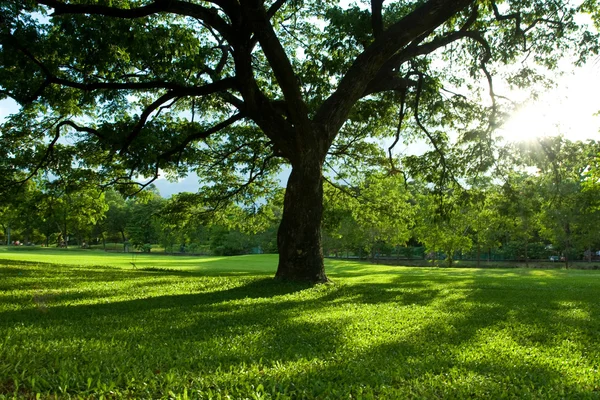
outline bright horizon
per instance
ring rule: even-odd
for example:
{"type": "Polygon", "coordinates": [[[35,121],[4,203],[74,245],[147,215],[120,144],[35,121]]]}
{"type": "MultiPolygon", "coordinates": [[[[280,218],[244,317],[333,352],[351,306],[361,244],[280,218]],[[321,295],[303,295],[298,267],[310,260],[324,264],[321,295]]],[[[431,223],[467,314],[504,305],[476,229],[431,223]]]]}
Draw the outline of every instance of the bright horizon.
{"type": "Polygon", "coordinates": [[[594,115],[600,111],[600,103],[596,95],[600,89],[600,59],[596,59],[586,66],[575,70],[570,74],[566,74],[559,79],[555,88],[544,93],[536,100],[525,103],[507,122],[497,133],[508,142],[518,142],[543,137],[562,135],[572,141],[584,141],[590,139],[600,140],[600,116],[594,115]]]}

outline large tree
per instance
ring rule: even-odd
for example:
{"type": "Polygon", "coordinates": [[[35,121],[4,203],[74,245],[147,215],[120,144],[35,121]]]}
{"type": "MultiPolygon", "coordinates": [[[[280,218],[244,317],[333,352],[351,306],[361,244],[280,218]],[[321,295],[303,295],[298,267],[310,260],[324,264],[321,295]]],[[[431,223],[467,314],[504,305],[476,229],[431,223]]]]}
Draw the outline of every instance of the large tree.
{"type": "MultiPolygon", "coordinates": [[[[575,36],[574,10],[567,1],[493,0],[373,0],[350,6],[329,0],[0,0],[0,94],[21,104],[20,112],[5,123],[2,132],[0,176],[11,178],[17,169],[33,174],[39,170],[82,168],[104,184],[127,185],[138,177],[181,176],[195,169],[207,183],[204,189],[217,202],[231,197],[240,202],[264,193],[274,182],[271,178],[283,163],[291,166],[278,238],[279,260],[277,278],[326,282],[321,246],[321,228],[324,166],[334,165],[334,157],[360,158],[371,136],[395,136],[395,140],[422,138],[431,142],[433,151],[424,156],[433,180],[456,180],[447,151],[450,131],[459,133],[463,147],[462,172],[489,167],[491,131],[501,122],[503,99],[495,95],[492,78],[505,63],[518,66],[502,73],[509,84],[522,86],[537,81],[538,65],[551,68],[575,36]]],[[[400,168],[389,150],[392,168],[400,168]]]]}

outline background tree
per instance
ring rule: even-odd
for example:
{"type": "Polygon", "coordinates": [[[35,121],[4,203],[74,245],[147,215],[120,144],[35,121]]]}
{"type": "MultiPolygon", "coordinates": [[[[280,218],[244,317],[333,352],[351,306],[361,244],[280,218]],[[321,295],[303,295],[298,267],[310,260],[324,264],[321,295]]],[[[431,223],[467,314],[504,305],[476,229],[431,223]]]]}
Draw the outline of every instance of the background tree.
{"type": "Polygon", "coordinates": [[[502,234],[506,229],[506,221],[500,214],[497,206],[501,198],[497,189],[492,183],[488,177],[475,182],[471,182],[468,192],[468,207],[469,230],[471,234],[473,245],[476,251],[477,266],[481,267],[481,259],[482,251],[487,251],[489,262],[491,258],[491,250],[499,247],[502,234]]]}
{"type": "Polygon", "coordinates": [[[516,251],[517,251],[516,258],[524,260],[528,267],[530,256],[530,247],[532,240],[537,236],[539,229],[539,220],[538,215],[541,204],[541,197],[540,188],[536,176],[532,176],[524,172],[518,172],[511,174],[510,180],[503,187],[503,197],[500,205],[502,215],[508,223],[508,235],[511,241],[517,242],[516,251]]]}
{"type": "Polygon", "coordinates": [[[540,234],[555,245],[558,250],[563,252],[565,264],[568,268],[569,259],[578,253],[583,253],[589,246],[590,236],[597,232],[598,215],[593,206],[594,198],[589,196],[590,193],[583,190],[583,185],[586,178],[586,174],[600,150],[600,145],[596,142],[571,142],[559,136],[551,138],[541,138],[528,149],[528,154],[539,169],[540,188],[543,201],[539,212],[540,228],[540,234]]]}
{"type": "Polygon", "coordinates": [[[144,195],[140,195],[130,200],[128,223],[126,229],[132,245],[144,252],[151,252],[151,244],[158,243],[160,235],[161,227],[159,219],[165,200],[155,191],[146,191],[144,195]]]}
{"type": "Polygon", "coordinates": [[[407,189],[405,179],[400,173],[388,176],[370,175],[357,187],[357,196],[347,200],[350,207],[352,218],[356,221],[357,227],[362,233],[364,250],[371,254],[371,258],[374,260],[381,244],[386,243],[394,247],[406,244],[410,237],[414,212],[410,202],[410,194],[407,189]]]}
{"type": "Polygon", "coordinates": [[[440,251],[444,253],[447,266],[452,266],[456,253],[470,250],[473,244],[472,240],[468,234],[471,224],[467,205],[461,196],[461,192],[455,189],[449,189],[444,196],[426,190],[417,197],[419,206],[417,212],[415,232],[419,241],[424,244],[427,253],[432,253],[432,260],[436,261],[437,255],[440,251]]]}
{"type": "Polygon", "coordinates": [[[32,207],[35,211],[35,201],[34,203],[36,184],[32,181],[27,184],[19,187],[14,187],[10,190],[3,192],[0,196],[0,226],[2,229],[3,239],[3,243],[8,245],[17,240],[21,242],[28,243],[34,226],[31,220],[31,215],[36,213],[30,213],[32,207]]]}
{"type": "Polygon", "coordinates": [[[130,215],[130,205],[121,194],[114,190],[107,190],[105,194],[105,199],[108,207],[100,229],[104,248],[106,245],[106,239],[105,234],[117,241],[121,241],[123,244],[123,250],[126,251],[126,244],[128,240],[126,233],[127,226],[130,215]]]}
{"type": "Polygon", "coordinates": [[[353,216],[351,205],[352,202],[356,201],[353,196],[329,184],[324,185],[324,214],[322,223],[323,227],[323,242],[327,254],[333,253],[336,257],[345,251],[347,256],[350,252],[359,255],[363,252],[363,244],[366,240],[356,221],[353,216]]]}

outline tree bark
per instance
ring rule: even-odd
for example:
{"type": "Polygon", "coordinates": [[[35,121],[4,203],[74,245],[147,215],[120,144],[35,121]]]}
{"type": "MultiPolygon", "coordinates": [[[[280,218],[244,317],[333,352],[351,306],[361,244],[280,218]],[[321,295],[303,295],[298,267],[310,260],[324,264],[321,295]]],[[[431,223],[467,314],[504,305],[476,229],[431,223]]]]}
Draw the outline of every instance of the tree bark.
{"type": "Polygon", "coordinates": [[[570,226],[569,222],[567,222],[565,228],[566,237],[565,256],[565,268],[568,269],[569,267],[569,256],[568,256],[570,249],[570,226]]]}
{"type": "Polygon", "coordinates": [[[127,240],[125,235],[124,230],[121,230],[120,232],[122,237],[123,243],[123,252],[128,252],[127,249],[127,240]]]}
{"type": "Polygon", "coordinates": [[[328,278],[325,273],[321,237],[321,223],[323,211],[323,187],[322,162],[319,157],[305,157],[297,164],[292,166],[292,171],[287,184],[282,218],[278,232],[279,266],[275,277],[282,280],[305,281],[313,283],[327,282],[328,278]]]}
{"type": "Polygon", "coordinates": [[[2,228],[4,232],[4,235],[6,239],[6,244],[8,247],[9,243],[9,238],[7,233],[7,229],[5,225],[4,224],[0,224],[0,225],[2,228]]]}
{"type": "Polygon", "coordinates": [[[527,268],[529,267],[528,254],[528,237],[526,237],[525,242],[525,263],[527,268]]]}

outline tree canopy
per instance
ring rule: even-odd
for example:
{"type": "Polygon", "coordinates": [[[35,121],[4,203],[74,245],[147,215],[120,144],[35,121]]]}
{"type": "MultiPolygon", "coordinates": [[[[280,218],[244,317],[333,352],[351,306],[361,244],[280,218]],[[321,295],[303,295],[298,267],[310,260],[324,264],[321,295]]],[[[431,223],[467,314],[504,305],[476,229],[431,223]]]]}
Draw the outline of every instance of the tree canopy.
{"type": "Polygon", "coordinates": [[[17,100],[21,109],[3,124],[0,151],[0,185],[7,187],[43,171],[74,174],[81,180],[93,180],[103,186],[117,185],[126,193],[137,191],[139,178],[155,179],[162,174],[173,178],[195,172],[201,177],[203,195],[218,203],[230,199],[242,204],[271,191],[278,184],[274,177],[284,163],[291,166],[278,238],[280,279],[327,281],[322,259],[321,232],[324,169],[328,178],[337,172],[387,163],[389,171],[415,175],[442,188],[457,183],[461,177],[480,175],[494,167],[497,154],[492,133],[515,105],[498,91],[498,87],[527,87],[539,83],[566,53],[572,52],[580,62],[598,47],[596,37],[575,23],[575,14],[595,8],[590,1],[582,8],[567,1],[491,0],[365,1],[349,5],[335,1],[187,0],[1,0],[0,5],[0,96],[17,100]],[[393,149],[398,141],[428,140],[432,151],[399,160],[393,149]],[[384,150],[373,139],[389,138],[384,150]],[[453,151],[453,136],[460,151],[453,151]]]}

